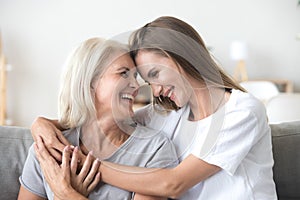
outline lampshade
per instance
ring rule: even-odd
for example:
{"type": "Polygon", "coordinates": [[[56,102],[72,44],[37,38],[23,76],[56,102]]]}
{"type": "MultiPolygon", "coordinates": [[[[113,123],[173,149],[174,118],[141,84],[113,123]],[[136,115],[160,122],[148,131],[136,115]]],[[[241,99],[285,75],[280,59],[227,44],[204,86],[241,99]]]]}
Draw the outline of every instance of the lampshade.
{"type": "Polygon", "coordinates": [[[241,41],[235,41],[231,43],[230,48],[230,56],[232,60],[244,60],[246,59],[248,55],[247,48],[247,44],[245,42],[241,41]]]}

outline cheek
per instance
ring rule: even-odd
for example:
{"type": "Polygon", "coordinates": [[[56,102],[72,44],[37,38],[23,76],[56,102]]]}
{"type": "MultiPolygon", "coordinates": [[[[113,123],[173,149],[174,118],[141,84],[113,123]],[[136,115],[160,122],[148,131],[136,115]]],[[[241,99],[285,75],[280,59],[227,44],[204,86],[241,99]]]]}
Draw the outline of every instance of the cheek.
{"type": "Polygon", "coordinates": [[[113,95],[116,94],[117,82],[115,81],[104,81],[100,82],[96,90],[96,96],[98,101],[101,102],[105,102],[113,98],[113,95]]]}

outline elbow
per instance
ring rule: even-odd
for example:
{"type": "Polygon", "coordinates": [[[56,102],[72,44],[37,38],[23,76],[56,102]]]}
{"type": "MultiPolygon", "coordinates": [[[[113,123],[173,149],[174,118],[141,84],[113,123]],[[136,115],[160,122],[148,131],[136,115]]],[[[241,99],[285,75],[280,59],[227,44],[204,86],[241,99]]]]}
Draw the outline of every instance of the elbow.
{"type": "Polygon", "coordinates": [[[184,183],[180,180],[176,180],[172,179],[174,180],[164,180],[163,183],[163,187],[165,194],[164,196],[166,196],[173,199],[178,199],[186,190],[184,186],[184,183]]]}

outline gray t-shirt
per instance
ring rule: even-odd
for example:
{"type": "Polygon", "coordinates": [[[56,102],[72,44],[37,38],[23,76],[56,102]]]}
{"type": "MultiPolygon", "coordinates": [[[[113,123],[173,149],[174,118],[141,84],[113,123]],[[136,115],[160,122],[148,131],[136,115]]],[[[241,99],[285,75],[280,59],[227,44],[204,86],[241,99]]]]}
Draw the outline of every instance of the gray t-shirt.
{"type": "MultiPolygon", "coordinates": [[[[116,163],[127,165],[151,168],[169,168],[177,165],[178,161],[174,147],[170,140],[165,136],[163,132],[149,129],[138,125],[133,134],[122,144],[118,150],[105,160],[116,163]]],[[[44,198],[53,199],[53,194],[43,175],[38,161],[35,154],[33,146],[31,146],[23,169],[23,172],[20,178],[20,182],[23,187],[35,194],[44,198]]],[[[99,183],[95,190],[89,195],[88,199],[112,199],[116,200],[121,199],[123,200],[132,198],[132,193],[110,185],[109,184],[99,183]]],[[[79,146],[80,129],[73,129],[64,132],[65,137],[75,146],[79,146]]]]}

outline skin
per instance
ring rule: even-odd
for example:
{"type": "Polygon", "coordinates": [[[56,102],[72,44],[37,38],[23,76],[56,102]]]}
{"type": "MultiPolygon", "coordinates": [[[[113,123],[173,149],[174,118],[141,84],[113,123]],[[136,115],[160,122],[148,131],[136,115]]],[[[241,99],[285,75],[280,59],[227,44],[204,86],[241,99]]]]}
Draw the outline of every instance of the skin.
{"type": "MultiPolygon", "coordinates": [[[[137,72],[134,63],[128,54],[121,56],[109,65],[107,69],[96,84],[95,91],[95,105],[97,112],[97,123],[106,137],[105,142],[109,141],[110,146],[119,146],[124,143],[129,136],[127,133],[134,131],[130,125],[124,125],[123,120],[133,116],[133,111],[132,107],[134,98],[137,94],[139,86],[136,79],[137,72]]],[[[55,159],[47,149],[43,141],[40,137],[36,137],[35,151],[46,179],[55,195],[55,199],[59,200],[68,199],[87,199],[88,194],[93,190],[100,180],[100,173],[98,172],[100,163],[96,158],[89,153],[85,145],[81,144],[80,148],[84,151],[82,153],[78,147],[70,147],[66,139],[61,136],[61,141],[68,146],[66,147],[62,144],[57,148],[59,149],[64,146],[61,159],[62,163],[60,166],[55,159]],[[77,160],[81,160],[82,166],[79,166],[77,160]],[[81,173],[75,174],[79,167],[81,173]],[[72,158],[70,159],[71,154],[72,158]]],[[[34,199],[39,200],[44,198],[42,198],[30,192],[21,186],[18,199],[34,199]]],[[[136,194],[134,200],[144,199],[162,199],[160,198],[136,194]]],[[[115,149],[106,148],[105,149],[95,149],[104,155],[108,155],[115,149]]],[[[103,146],[108,145],[100,142],[95,146],[103,146]]],[[[58,131],[57,127],[53,126],[53,131],[58,131]]],[[[98,142],[97,140],[92,142],[98,142]]]]}

